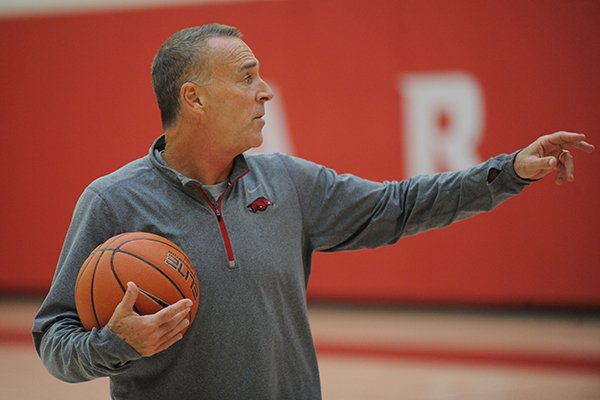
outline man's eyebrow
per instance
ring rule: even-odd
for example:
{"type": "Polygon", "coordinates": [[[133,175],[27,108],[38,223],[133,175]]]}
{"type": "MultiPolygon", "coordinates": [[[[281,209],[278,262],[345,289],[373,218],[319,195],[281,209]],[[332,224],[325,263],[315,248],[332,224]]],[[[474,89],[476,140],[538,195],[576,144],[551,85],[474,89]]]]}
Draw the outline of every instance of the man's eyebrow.
{"type": "Polygon", "coordinates": [[[259,65],[258,61],[254,60],[244,63],[240,68],[240,72],[246,70],[254,68],[258,66],[259,65]]]}

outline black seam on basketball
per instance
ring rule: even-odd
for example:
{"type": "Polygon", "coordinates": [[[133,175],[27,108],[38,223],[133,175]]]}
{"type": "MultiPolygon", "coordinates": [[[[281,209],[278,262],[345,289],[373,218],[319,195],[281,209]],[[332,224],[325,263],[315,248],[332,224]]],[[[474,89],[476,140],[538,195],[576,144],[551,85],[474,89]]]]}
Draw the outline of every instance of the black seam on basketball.
{"type": "Polygon", "coordinates": [[[169,247],[177,251],[180,255],[184,257],[187,262],[188,269],[189,269],[196,279],[196,282],[198,282],[197,274],[193,265],[193,264],[187,255],[183,250],[173,243],[169,241],[165,241],[155,238],[132,238],[121,243],[114,249],[110,250],[125,252],[119,248],[126,244],[135,241],[144,241],[144,240],[156,242],[167,245],[169,247]]]}
{"type": "Polygon", "coordinates": [[[157,238],[136,237],[136,238],[129,239],[119,244],[116,248],[117,249],[128,243],[135,241],[151,241],[156,242],[167,245],[168,246],[178,251],[178,252],[182,252],[182,251],[179,247],[168,241],[163,241],[157,238]]]}
{"type": "Polygon", "coordinates": [[[163,300],[159,297],[153,294],[138,286],[138,290],[144,295],[157,304],[163,308],[170,306],[170,304],[163,300]]]}
{"type": "MultiPolygon", "coordinates": [[[[112,251],[110,262],[110,264],[112,273],[123,292],[124,295],[126,291],[126,289],[116,272],[115,269],[113,261],[116,253],[121,252],[116,249],[112,251]]],[[[136,313],[141,315],[134,302],[133,308],[136,313]]]]}
{"type": "MultiPolygon", "coordinates": [[[[101,250],[113,250],[111,251],[119,250],[124,245],[131,242],[136,241],[151,241],[156,242],[167,245],[169,247],[177,251],[185,260],[188,266],[193,268],[188,268],[197,278],[197,274],[193,265],[193,264],[187,255],[180,247],[166,239],[167,241],[160,240],[160,238],[148,237],[134,237],[136,238],[129,239],[121,243],[114,248],[110,248],[106,247],[101,250]]],[[[118,238],[122,236],[130,234],[131,233],[122,233],[113,238],[111,242],[107,243],[107,246],[111,244],[118,238]]]]}
{"type": "Polygon", "coordinates": [[[113,248],[106,247],[101,250],[108,250],[112,251],[119,250],[124,245],[134,241],[151,241],[163,244],[175,250],[184,258],[188,265],[192,266],[193,265],[187,254],[184,253],[182,249],[175,245],[175,246],[171,243],[162,241],[157,239],[149,238],[135,238],[127,240],[121,243],[117,246],[113,248]]]}
{"type": "MultiPolygon", "coordinates": [[[[88,257],[80,269],[80,271],[78,273],[78,277],[83,275],[97,251],[93,251],[88,257]]],[[[76,280],[75,288],[75,292],[76,294],[78,289],[79,283],[79,279],[76,280]]]]}
{"type": "MultiPolygon", "coordinates": [[[[113,273],[117,276],[112,263],[114,256],[114,254],[119,253],[125,254],[138,259],[139,260],[144,262],[153,268],[158,272],[164,276],[175,288],[184,299],[185,296],[176,283],[166,274],[159,268],[155,265],[149,261],[138,255],[125,251],[119,249],[115,249],[113,253],[113,257],[111,257],[111,268],[113,268],[113,273]]],[[[118,278],[116,279],[120,282],[118,278]]]]}
{"type": "Polygon", "coordinates": [[[94,285],[96,272],[100,261],[104,255],[105,251],[101,251],[100,255],[96,261],[96,265],[94,267],[91,280],[91,288],[90,292],[91,300],[91,306],[96,324],[98,328],[102,328],[96,312],[94,297],[94,285]]]}
{"type": "Polygon", "coordinates": [[[107,245],[103,248],[99,250],[109,250],[109,248],[107,248],[119,238],[127,234],[128,233],[122,233],[115,236],[103,243],[103,244],[107,245]]]}

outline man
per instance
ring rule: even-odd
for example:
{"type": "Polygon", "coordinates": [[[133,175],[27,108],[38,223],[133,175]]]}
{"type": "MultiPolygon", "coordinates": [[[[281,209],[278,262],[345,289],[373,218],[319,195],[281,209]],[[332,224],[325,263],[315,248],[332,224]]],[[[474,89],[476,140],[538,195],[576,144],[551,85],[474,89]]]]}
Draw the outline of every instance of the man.
{"type": "Polygon", "coordinates": [[[49,371],[61,380],[75,382],[110,376],[112,399],[320,399],[320,386],[316,358],[306,312],[306,293],[313,251],[332,251],[374,247],[393,243],[403,236],[442,226],[493,207],[521,191],[529,183],[557,169],[556,183],[574,180],[573,156],[567,149],[594,150],[581,134],[561,132],[541,137],[518,153],[500,155],[465,171],[420,177],[401,182],[376,183],[341,174],[312,163],[286,155],[242,156],[243,151],[260,145],[265,103],[273,97],[272,89],[259,76],[259,62],[234,27],[212,24],[177,32],[163,44],[154,61],[152,75],[165,133],[154,142],[148,155],[92,183],[80,197],[51,288],[34,322],[33,332],[36,348],[49,371]],[[132,308],[138,294],[134,281],[129,283],[123,298],[106,327],[84,331],[74,305],[74,284],[79,268],[91,250],[111,236],[128,231],[146,231],[163,235],[181,246],[196,267],[200,283],[201,299],[196,320],[182,337],[191,303],[184,299],[152,315],[138,316],[132,308]]]}

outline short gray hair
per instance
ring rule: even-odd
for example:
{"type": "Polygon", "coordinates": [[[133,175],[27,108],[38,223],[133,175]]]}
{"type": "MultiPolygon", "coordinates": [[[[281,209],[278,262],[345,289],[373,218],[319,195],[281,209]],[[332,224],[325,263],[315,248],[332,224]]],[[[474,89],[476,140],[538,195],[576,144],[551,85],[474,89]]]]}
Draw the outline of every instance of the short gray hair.
{"type": "Polygon", "coordinates": [[[163,129],[167,128],[175,122],[180,111],[179,96],[180,87],[187,81],[208,79],[206,67],[208,52],[207,39],[214,37],[231,37],[242,38],[241,32],[236,27],[213,23],[184,29],[175,33],[165,41],[157,53],[152,64],[152,82],[160,111],[163,129]]]}

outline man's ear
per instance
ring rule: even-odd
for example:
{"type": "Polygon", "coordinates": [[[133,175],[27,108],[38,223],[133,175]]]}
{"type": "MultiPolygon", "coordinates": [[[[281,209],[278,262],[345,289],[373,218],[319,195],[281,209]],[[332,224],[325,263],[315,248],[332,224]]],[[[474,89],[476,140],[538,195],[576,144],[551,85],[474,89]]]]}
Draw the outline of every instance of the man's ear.
{"type": "Polygon", "coordinates": [[[202,111],[203,109],[203,97],[201,88],[198,85],[191,82],[186,82],[181,86],[180,91],[180,101],[181,107],[195,112],[202,111]]]}

